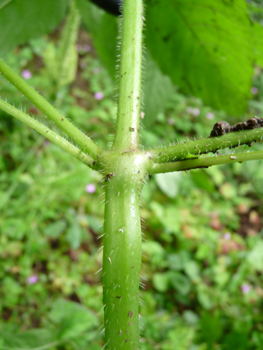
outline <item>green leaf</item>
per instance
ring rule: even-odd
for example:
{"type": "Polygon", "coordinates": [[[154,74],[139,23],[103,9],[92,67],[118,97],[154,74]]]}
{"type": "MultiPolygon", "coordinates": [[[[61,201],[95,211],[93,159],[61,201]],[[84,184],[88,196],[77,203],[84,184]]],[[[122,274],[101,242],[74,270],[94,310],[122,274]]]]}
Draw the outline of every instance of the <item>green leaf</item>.
{"type": "Polygon", "coordinates": [[[0,11],[2,9],[6,6],[12,1],[14,0],[0,0],[0,11]]]}
{"type": "Polygon", "coordinates": [[[169,254],[167,260],[168,258],[168,264],[170,269],[173,270],[178,270],[182,269],[182,265],[183,266],[181,258],[179,254],[173,253],[174,254],[169,254]]]}
{"type": "Polygon", "coordinates": [[[78,222],[75,220],[72,224],[67,231],[66,235],[66,239],[67,241],[70,245],[72,249],[78,249],[81,243],[81,228],[78,222]]]}
{"type": "Polygon", "coordinates": [[[54,304],[49,315],[50,319],[60,327],[59,339],[68,339],[72,338],[77,337],[83,333],[91,330],[98,326],[98,320],[93,314],[93,313],[83,306],[77,303],[60,299],[54,304]]]}
{"type": "Polygon", "coordinates": [[[170,280],[171,284],[179,293],[183,295],[187,295],[190,292],[191,288],[191,284],[190,280],[186,276],[179,272],[173,271],[175,272],[170,272],[170,280]]]}
{"type": "Polygon", "coordinates": [[[220,314],[217,312],[213,315],[209,313],[205,312],[202,316],[200,322],[201,328],[201,332],[203,337],[209,344],[210,345],[212,344],[219,339],[221,335],[223,330],[222,327],[222,323],[220,319],[220,314]]]}
{"type": "Polygon", "coordinates": [[[263,103],[260,101],[250,100],[249,103],[249,107],[252,108],[256,109],[260,111],[262,114],[263,108],[263,103]]]}
{"type": "Polygon", "coordinates": [[[77,0],[77,5],[80,11],[81,16],[84,23],[92,35],[93,41],[96,51],[106,68],[109,72],[112,78],[116,73],[115,67],[116,63],[117,51],[117,46],[118,26],[116,17],[113,16],[100,9],[96,6],[85,0],[77,0]]]}
{"type": "Polygon", "coordinates": [[[246,333],[234,332],[233,333],[227,334],[225,338],[225,340],[223,344],[223,349],[226,350],[238,349],[239,350],[246,350],[250,347],[248,347],[249,339],[247,334],[246,333]]]}
{"type": "MultiPolygon", "coordinates": [[[[85,0],[77,0],[77,4],[82,15],[83,22],[91,33],[96,51],[112,78],[114,78],[116,74],[117,41],[118,31],[118,20],[113,16],[112,16],[85,0]]],[[[142,89],[144,96],[144,104],[145,118],[143,122],[146,126],[150,126],[159,112],[163,111],[167,102],[172,96],[174,92],[174,86],[169,76],[163,74],[157,64],[152,58],[148,51],[146,51],[145,58],[144,72],[143,76],[142,89]]]]}
{"type": "Polygon", "coordinates": [[[179,323],[177,326],[176,324],[172,330],[168,332],[168,335],[169,343],[162,345],[162,350],[170,350],[174,349],[179,350],[183,350],[190,349],[190,347],[193,342],[194,335],[195,333],[194,329],[186,326],[181,326],[179,323]]]}
{"type": "MultiPolygon", "coordinates": [[[[147,0],[146,5],[147,32],[146,43],[154,60],[158,62],[163,73],[169,75],[174,83],[179,86],[184,93],[201,97],[205,103],[218,109],[222,109],[234,114],[244,112],[250,95],[251,80],[253,73],[252,67],[255,59],[253,31],[253,25],[247,14],[247,7],[244,0],[229,1],[219,0],[201,0],[195,4],[190,0],[147,0]]],[[[258,29],[257,36],[263,36],[263,30],[258,29]]]]}
{"type": "Polygon", "coordinates": [[[199,316],[197,314],[190,310],[186,310],[183,314],[183,317],[186,322],[190,325],[197,325],[199,321],[199,316]]]}
{"type": "Polygon", "coordinates": [[[148,242],[143,242],[142,245],[143,252],[149,255],[150,256],[151,264],[154,266],[159,266],[159,267],[164,265],[165,261],[164,262],[165,256],[165,250],[161,245],[160,243],[153,241],[146,241],[148,242]]]}
{"type": "Polygon", "coordinates": [[[178,234],[180,231],[180,229],[182,218],[180,211],[179,212],[177,207],[171,205],[166,207],[164,212],[164,216],[161,218],[160,219],[165,228],[172,232],[174,234],[178,234]]]}
{"type": "Polygon", "coordinates": [[[177,172],[173,172],[169,173],[162,173],[155,175],[155,179],[159,187],[162,191],[162,192],[168,196],[168,197],[173,198],[177,195],[181,178],[181,173],[177,172]]]}
{"type": "Polygon", "coordinates": [[[46,329],[34,329],[24,332],[14,333],[10,333],[6,331],[2,332],[0,332],[0,341],[2,338],[4,346],[5,347],[14,348],[29,349],[27,350],[32,349],[44,346],[55,341],[55,334],[52,334],[52,332],[46,329]]]}
{"type": "Polygon", "coordinates": [[[156,290],[160,292],[165,292],[167,291],[169,287],[170,279],[169,272],[167,273],[155,273],[153,277],[153,284],[156,290]]]}
{"type": "Polygon", "coordinates": [[[197,282],[200,278],[200,269],[198,265],[195,261],[187,261],[184,266],[184,270],[185,272],[188,276],[193,282],[197,282]]]}
{"type": "Polygon", "coordinates": [[[103,226],[102,221],[95,217],[96,216],[87,215],[85,216],[88,222],[89,226],[92,230],[98,234],[101,234],[103,231],[103,226]]]}
{"type": "Polygon", "coordinates": [[[67,19],[62,31],[58,51],[58,56],[57,58],[59,74],[58,85],[60,87],[65,86],[69,84],[74,81],[76,74],[78,62],[78,56],[76,46],[77,39],[79,30],[80,20],[80,14],[73,0],[70,5],[69,15],[68,13],[67,19]]]}
{"type": "Polygon", "coordinates": [[[147,49],[145,57],[146,64],[145,65],[145,71],[143,75],[142,90],[144,97],[144,105],[145,117],[142,123],[147,127],[151,126],[155,119],[156,115],[164,110],[166,104],[173,95],[175,89],[173,84],[169,76],[163,74],[157,64],[152,58],[147,49]]]}
{"type": "Polygon", "coordinates": [[[53,238],[58,238],[63,232],[66,228],[67,224],[65,220],[62,219],[50,224],[49,225],[45,227],[44,231],[44,235],[53,238]]]}
{"type": "Polygon", "coordinates": [[[158,202],[152,201],[150,204],[150,206],[156,216],[162,224],[167,230],[176,235],[180,232],[181,221],[182,219],[181,215],[177,208],[173,205],[170,205],[166,207],[164,207],[160,204],[158,202]]]}
{"type": "Polygon", "coordinates": [[[258,23],[254,23],[254,27],[253,25],[252,30],[254,41],[254,47],[253,45],[254,52],[256,59],[255,64],[259,65],[259,66],[263,67],[263,44],[262,25],[261,25],[258,23]]]}
{"type": "Polygon", "coordinates": [[[199,302],[204,309],[210,310],[213,306],[214,305],[212,300],[210,296],[206,291],[201,288],[198,291],[198,297],[197,297],[199,302]]]}
{"type": "Polygon", "coordinates": [[[0,53],[3,54],[9,51],[18,45],[26,43],[30,39],[35,38],[43,34],[51,32],[59,23],[65,15],[68,4],[68,0],[59,0],[55,1],[51,0],[40,0],[36,1],[28,0],[14,0],[7,3],[6,6],[3,6],[6,2],[1,1],[0,6],[0,53]]]}
{"type": "Polygon", "coordinates": [[[247,256],[247,260],[250,266],[256,270],[258,271],[262,271],[263,269],[263,242],[258,242],[258,244],[249,252],[247,256]]]}
{"type": "Polygon", "coordinates": [[[215,188],[212,182],[206,172],[201,170],[194,170],[190,173],[193,181],[197,187],[205,190],[211,193],[215,191],[215,188]]]}

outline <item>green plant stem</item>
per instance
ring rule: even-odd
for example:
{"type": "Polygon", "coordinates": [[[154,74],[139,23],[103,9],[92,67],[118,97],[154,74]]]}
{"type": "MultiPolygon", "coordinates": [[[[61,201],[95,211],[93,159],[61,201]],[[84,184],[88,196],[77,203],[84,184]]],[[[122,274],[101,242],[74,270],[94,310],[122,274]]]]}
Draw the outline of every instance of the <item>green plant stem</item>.
{"type": "Polygon", "coordinates": [[[105,225],[103,267],[103,302],[105,306],[105,331],[106,349],[139,349],[139,311],[138,307],[139,297],[139,283],[141,264],[141,235],[139,205],[139,195],[136,187],[129,184],[121,185],[120,180],[117,176],[115,179],[110,180],[106,187],[105,225]]]}
{"type": "Polygon", "coordinates": [[[149,174],[166,173],[164,172],[182,171],[189,170],[199,168],[207,168],[214,165],[219,165],[239,162],[240,164],[244,161],[256,160],[263,159],[263,151],[254,151],[250,152],[224,155],[220,156],[205,157],[201,157],[198,159],[178,161],[174,162],[166,163],[151,163],[147,169],[149,174]]]}
{"type": "Polygon", "coordinates": [[[119,76],[119,94],[117,118],[116,133],[113,146],[113,149],[123,151],[128,150],[137,150],[139,146],[139,126],[141,78],[142,48],[143,8],[142,0],[124,0],[122,31],[121,58],[119,76]]]}
{"type": "Polygon", "coordinates": [[[139,147],[139,120],[141,89],[142,36],[143,18],[142,19],[143,7],[142,0],[124,0],[120,72],[119,83],[119,95],[116,132],[112,151],[102,156],[101,161],[105,177],[105,191],[106,201],[105,206],[103,266],[103,292],[105,339],[105,350],[139,350],[139,284],[141,264],[141,233],[139,203],[139,197],[145,173],[145,163],[149,162],[148,155],[137,152],[139,147]]]}
{"type": "Polygon", "coordinates": [[[207,153],[211,152],[215,152],[220,149],[227,148],[231,148],[257,141],[262,141],[263,137],[263,128],[257,128],[257,129],[234,132],[218,137],[207,138],[198,140],[185,142],[181,144],[173,145],[166,147],[159,148],[153,149],[147,151],[149,155],[152,159],[154,163],[165,163],[185,158],[188,154],[194,155],[198,155],[207,153]]]}
{"type": "Polygon", "coordinates": [[[92,158],[84,153],[79,149],[54,132],[50,129],[18,109],[12,106],[6,102],[0,99],[0,108],[7,113],[18,119],[38,132],[46,138],[53,142],[82,162],[92,168],[97,168],[92,158]]]}
{"type": "Polygon", "coordinates": [[[103,242],[104,246],[103,257],[103,294],[105,335],[106,347],[107,350],[118,350],[116,349],[134,350],[139,349],[139,284],[141,264],[141,232],[139,202],[140,193],[145,173],[145,161],[148,162],[148,158],[143,155],[131,152],[124,155],[109,153],[105,159],[106,171],[105,192],[106,196],[105,211],[104,233],[103,242]]]}
{"type": "Polygon", "coordinates": [[[51,120],[59,127],[80,146],[83,152],[88,153],[94,158],[96,159],[98,155],[102,152],[102,149],[95,144],[91,139],[84,134],[68,120],[60,113],[50,104],[38,93],[18,75],[0,59],[0,73],[12,84],[21,92],[37,107],[51,120]]]}

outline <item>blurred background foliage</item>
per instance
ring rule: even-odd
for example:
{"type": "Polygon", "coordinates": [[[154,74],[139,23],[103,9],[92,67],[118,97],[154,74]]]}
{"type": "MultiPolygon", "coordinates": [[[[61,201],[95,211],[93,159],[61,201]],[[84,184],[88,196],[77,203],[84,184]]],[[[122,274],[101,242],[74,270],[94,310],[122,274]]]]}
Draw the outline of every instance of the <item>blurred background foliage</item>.
{"type": "MultiPolygon", "coordinates": [[[[262,184],[263,162],[257,161],[244,163],[179,173],[160,174],[150,178],[142,193],[143,256],[141,300],[141,350],[147,350],[263,350],[262,302],[263,298],[263,261],[262,184]]],[[[0,322],[0,349],[98,350],[103,346],[103,319],[101,273],[102,261],[103,205],[104,197],[100,176],[18,121],[0,111],[0,282],[0,307],[2,316],[0,322]]],[[[97,56],[91,36],[80,24],[78,15],[72,9],[67,21],[62,22],[50,35],[41,36],[2,55],[5,61],[101,146],[106,148],[111,142],[116,109],[116,91],[115,84],[97,56]],[[65,38],[67,27],[75,35],[65,38]],[[58,59],[67,48],[66,60],[58,59]]],[[[222,119],[234,123],[254,116],[263,117],[263,71],[257,67],[254,74],[248,110],[240,119],[225,112],[214,110],[199,99],[185,95],[164,76],[162,81],[169,87],[167,99],[163,88],[164,101],[155,119],[141,121],[149,127],[141,130],[141,142],[145,148],[195,138],[208,137],[214,123],[222,119]]],[[[43,115],[7,82],[1,79],[0,92],[11,103],[21,106],[43,123],[49,123],[43,115]]],[[[252,145],[252,149],[260,149],[260,145],[252,145]]]]}

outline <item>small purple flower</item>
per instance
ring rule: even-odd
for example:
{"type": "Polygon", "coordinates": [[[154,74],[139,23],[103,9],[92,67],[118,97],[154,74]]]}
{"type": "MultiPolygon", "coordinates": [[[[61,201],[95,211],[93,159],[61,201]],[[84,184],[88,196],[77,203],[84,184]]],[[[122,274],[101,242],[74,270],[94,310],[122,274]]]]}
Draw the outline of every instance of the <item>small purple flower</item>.
{"type": "Polygon", "coordinates": [[[211,112],[209,112],[206,114],[206,118],[210,120],[214,119],[214,114],[211,112]]]}
{"type": "Polygon", "coordinates": [[[103,92],[97,92],[94,94],[94,98],[97,100],[101,100],[105,97],[104,96],[103,92]]]}
{"type": "Polygon", "coordinates": [[[81,69],[85,69],[87,67],[87,63],[86,62],[81,60],[80,63],[80,67],[81,69]]]}
{"type": "Polygon", "coordinates": [[[168,118],[167,121],[168,124],[170,125],[174,125],[175,124],[173,119],[172,118],[168,118]]]}
{"type": "Polygon", "coordinates": [[[49,147],[50,143],[50,141],[49,140],[45,140],[43,143],[44,148],[45,147],[49,147]]]}
{"type": "Polygon", "coordinates": [[[247,284],[242,284],[241,287],[242,293],[245,294],[250,292],[251,288],[251,286],[247,284]]]}
{"type": "Polygon", "coordinates": [[[224,239],[226,240],[230,240],[231,239],[231,235],[228,231],[226,234],[225,232],[224,239]]]}
{"type": "Polygon", "coordinates": [[[77,47],[77,51],[80,52],[84,49],[83,48],[81,44],[77,44],[76,47],[77,47]]]}
{"type": "Polygon", "coordinates": [[[252,87],[251,89],[251,93],[254,95],[258,94],[258,88],[256,87],[252,87]]]}
{"type": "Polygon", "coordinates": [[[100,72],[101,70],[101,69],[97,67],[93,69],[93,73],[96,74],[100,72]]]}
{"type": "Polygon", "coordinates": [[[26,69],[22,71],[22,77],[25,79],[30,79],[32,77],[32,73],[27,69],[26,69]]]}
{"type": "Polygon", "coordinates": [[[95,184],[91,183],[87,185],[86,184],[85,191],[89,193],[94,193],[96,191],[96,187],[95,184]]]}
{"type": "Polygon", "coordinates": [[[83,49],[85,52],[89,52],[91,50],[91,46],[89,45],[85,45],[84,44],[83,49]]]}
{"type": "Polygon", "coordinates": [[[187,106],[186,111],[188,114],[192,114],[193,108],[192,107],[188,107],[187,106]]]}
{"type": "Polygon", "coordinates": [[[34,274],[32,275],[31,276],[27,278],[27,282],[30,284],[36,284],[38,281],[38,276],[34,274]]]}
{"type": "Polygon", "coordinates": [[[198,108],[193,108],[192,113],[194,116],[199,116],[200,113],[200,109],[198,108]]]}

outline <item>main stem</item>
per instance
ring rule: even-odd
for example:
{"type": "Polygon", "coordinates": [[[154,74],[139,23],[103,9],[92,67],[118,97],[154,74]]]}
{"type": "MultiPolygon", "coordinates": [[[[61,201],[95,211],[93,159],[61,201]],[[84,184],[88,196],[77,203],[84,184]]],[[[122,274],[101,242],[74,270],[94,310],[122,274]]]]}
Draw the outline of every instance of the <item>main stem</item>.
{"type": "Polygon", "coordinates": [[[103,267],[103,295],[106,350],[139,350],[139,284],[141,264],[141,231],[139,205],[140,192],[145,175],[146,163],[149,167],[149,158],[146,154],[139,151],[139,127],[142,49],[143,7],[142,0],[124,0],[123,9],[121,55],[119,83],[119,94],[116,132],[113,146],[111,150],[100,157],[105,177],[105,190],[106,200],[105,207],[103,267]]]}
{"type": "Polygon", "coordinates": [[[106,196],[104,233],[103,276],[103,296],[105,323],[105,333],[106,349],[115,350],[123,349],[128,350],[134,349],[139,349],[139,283],[141,264],[141,232],[139,206],[140,189],[138,190],[139,185],[128,176],[121,175],[110,178],[106,185],[106,196]]]}
{"type": "Polygon", "coordinates": [[[125,152],[127,153],[109,151],[102,156],[101,160],[104,165],[105,173],[105,191],[106,195],[105,212],[104,233],[103,242],[104,246],[103,257],[103,293],[104,315],[106,350],[139,350],[139,284],[141,264],[141,231],[139,205],[139,199],[142,185],[146,174],[146,170],[149,166],[149,157],[142,152],[125,152]]]}

